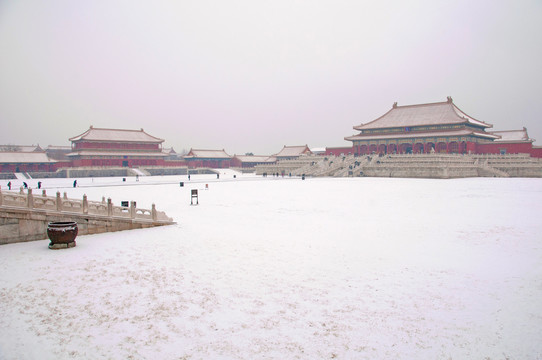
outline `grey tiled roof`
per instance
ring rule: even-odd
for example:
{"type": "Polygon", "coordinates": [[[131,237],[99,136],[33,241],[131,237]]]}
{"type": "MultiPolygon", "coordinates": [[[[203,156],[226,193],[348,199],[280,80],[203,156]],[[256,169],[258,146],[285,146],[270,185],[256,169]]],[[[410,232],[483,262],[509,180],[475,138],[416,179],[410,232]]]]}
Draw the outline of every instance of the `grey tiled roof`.
{"type": "Polygon", "coordinates": [[[354,126],[354,129],[359,130],[386,128],[408,127],[430,125],[456,124],[467,123],[486,128],[492,127],[492,125],[486,123],[475,119],[471,117],[459,109],[451,100],[443,102],[424,104],[401,106],[394,105],[392,109],[382,116],[368,123],[354,126]]]}
{"type": "Polygon", "coordinates": [[[143,129],[137,130],[113,129],[97,128],[91,127],[85,132],[75,137],[68,139],[71,141],[87,140],[88,141],[103,141],[126,142],[162,143],[164,140],[147,134],[143,129]]]}

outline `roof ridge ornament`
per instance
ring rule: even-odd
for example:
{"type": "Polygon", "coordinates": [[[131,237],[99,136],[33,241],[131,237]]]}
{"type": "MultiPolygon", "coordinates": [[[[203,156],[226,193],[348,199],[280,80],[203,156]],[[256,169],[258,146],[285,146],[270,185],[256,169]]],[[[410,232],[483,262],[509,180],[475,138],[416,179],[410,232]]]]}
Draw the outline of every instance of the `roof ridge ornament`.
{"type": "Polygon", "coordinates": [[[451,96],[447,96],[447,103],[453,103],[453,100],[451,96]]]}
{"type": "Polygon", "coordinates": [[[397,108],[399,106],[397,104],[399,103],[395,102],[393,104],[393,108],[397,108]]]}

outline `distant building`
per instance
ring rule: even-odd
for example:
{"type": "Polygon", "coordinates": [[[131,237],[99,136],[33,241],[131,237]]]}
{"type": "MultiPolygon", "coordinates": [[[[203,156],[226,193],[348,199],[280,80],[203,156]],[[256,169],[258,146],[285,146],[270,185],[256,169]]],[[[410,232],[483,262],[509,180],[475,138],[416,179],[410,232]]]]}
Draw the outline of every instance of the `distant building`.
{"type": "Polygon", "coordinates": [[[325,150],[325,155],[330,155],[339,156],[350,155],[354,154],[354,149],[351,145],[351,147],[326,147],[325,150]]]}
{"type": "Polygon", "coordinates": [[[498,154],[513,153],[525,153],[537,157],[542,157],[541,154],[537,156],[536,149],[533,145],[534,140],[529,138],[526,127],[521,130],[499,131],[498,130],[490,133],[499,137],[490,143],[481,143],[477,145],[477,152],[480,153],[498,154]]]}
{"type": "Polygon", "coordinates": [[[8,144],[4,145],[0,145],[0,151],[5,152],[44,152],[44,150],[38,145],[23,145],[8,144]]]}
{"type": "Polygon", "coordinates": [[[195,149],[191,149],[188,154],[184,156],[184,160],[189,168],[209,167],[210,168],[229,168],[231,164],[232,157],[226,153],[224,149],[220,150],[211,150],[195,149]]]}
{"type": "Polygon", "coordinates": [[[83,167],[87,166],[98,167],[128,167],[151,166],[165,166],[165,158],[170,155],[162,151],[162,144],[164,140],[147,134],[143,129],[134,130],[95,128],[92,125],[88,130],[81,134],[69,139],[72,143],[72,152],[66,155],[71,159],[72,166],[77,167],[83,167]]]}
{"type": "Polygon", "coordinates": [[[361,132],[356,135],[345,137],[345,140],[352,141],[354,154],[359,155],[377,153],[427,153],[431,152],[444,153],[474,154],[487,153],[526,153],[536,157],[540,150],[532,146],[533,140],[528,138],[526,129],[514,131],[491,132],[487,131],[492,125],[476,119],[466,114],[453,103],[452,98],[448,97],[446,102],[399,106],[394,102],[392,109],[385,114],[373,121],[353,127],[361,132]]]}
{"type": "Polygon", "coordinates": [[[231,166],[241,168],[252,168],[257,165],[270,164],[275,163],[277,159],[273,156],[263,155],[234,155],[231,161],[231,166]]]}
{"type": "Polygon", "coordinates": [[[57,146],[49,145],[45,150],[45,151],[49,158],[60,161],[69,161],[69,159],[67,155],[72,152],[71,146],[57,146]]]}
{"type": "Polygon", "coordinates": [[[167,154],[166,160],[179,160],[179,156],[173,148],[163,148],[162,152],[163,151],[166,155],[167,154]]]}
{"type": "Polygon", "coordinates": [[[278,153],[274,155],[277,159],[278,160],[288,160],[295,159],[303,155],[311,155],[312,153],[308,145],[303,145],[301,146],[284,146],[282,150],[278,153]]]}
{"type": "Polygon", "coordinates": [[[319,147],[317,148],[312,148],[310,149],[312,153],[312,154],[317,155],[325,155],[326,151],[326,147],[319,147]]]}
{"type": "Polygon", "coordinates": [[[44,172],[55,171],[56,161],[49,158],[44,150],[38,145],[18,145],[8,144],[6,145],[0,145],[0,173],[33,172],[44,172]]]}
{"type": "Polygon", "coordinates": [[[55,166],[57,161],[49,159],[45,152],[20,152],[0,152],[0,173],[47,172],[51,172],[56,170],[55,166]]]}

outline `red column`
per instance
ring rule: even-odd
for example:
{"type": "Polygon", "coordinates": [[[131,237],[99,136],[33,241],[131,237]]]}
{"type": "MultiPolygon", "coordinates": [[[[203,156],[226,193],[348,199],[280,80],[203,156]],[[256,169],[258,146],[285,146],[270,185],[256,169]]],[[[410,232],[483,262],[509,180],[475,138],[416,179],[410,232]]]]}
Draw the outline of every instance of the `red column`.
{"type": "Polygon", "coordinates": [[[467,143],[466,141],[466,147],[467,153],[471,152],[469,153],[475,154],[477,153],[476,144],[468,141],[467,143]]]}

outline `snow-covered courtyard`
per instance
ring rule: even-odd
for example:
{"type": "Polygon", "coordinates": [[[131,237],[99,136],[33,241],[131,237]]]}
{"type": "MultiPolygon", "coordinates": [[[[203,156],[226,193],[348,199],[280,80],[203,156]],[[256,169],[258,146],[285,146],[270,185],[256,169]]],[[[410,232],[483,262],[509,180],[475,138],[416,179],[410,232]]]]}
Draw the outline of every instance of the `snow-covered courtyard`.
{"type": "MultiPolygon", "coordinates": [[[[369,178],[312,179],[260,177],[223,172],[218,181],[215,175],[155,177],[127,178],[78,179],[79,188],[71,188],[73,179],[42,179],[48,194],[67,191],[70,198],[81,198],[86,193],[90,201],[110,197],[116,205],[123,200],[135,200],[140,208],[150,208],[152,203],[176,221],[177,225],[78,237],[76,248],[51,251],[46,240],[0,246],[0,359],[422,359],[542,359],[542,179],[478,178],[446,180],[369,178]],[[190,189],[199,189],[199,206],[190,206],[190,189]]],[[[38,180],[29,180],[33,188],[38,180]]],[[[0,181],[4,191],[7,181],[0,181]]]]}

